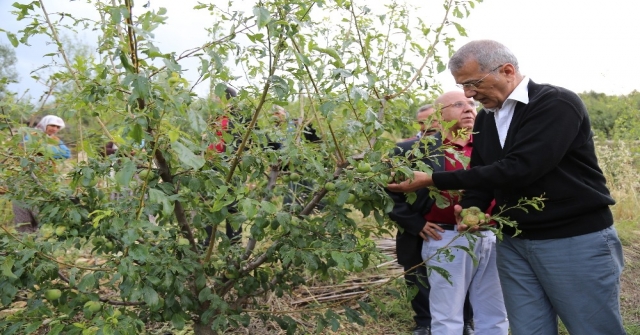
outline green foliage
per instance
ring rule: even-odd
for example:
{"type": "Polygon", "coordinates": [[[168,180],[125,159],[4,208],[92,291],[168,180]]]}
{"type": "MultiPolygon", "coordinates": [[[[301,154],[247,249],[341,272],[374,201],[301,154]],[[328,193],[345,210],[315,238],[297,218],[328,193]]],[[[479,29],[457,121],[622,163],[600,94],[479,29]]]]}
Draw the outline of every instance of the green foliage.
{"type": "Polygon", "coordinates": [[[610,96],[600,93],[590,92],[580,94],[586,106],[589,113],[593,130],[604,140],[629,140],[636,141],[640,139],[640,92],[634,91],[629,94],[622,96],[610,96]]]}
{"type": "MultiPolygon", "coordinates": [[[[394,143],[383,135],[401,130],[414,115],[406,110],[424,99],[423,88],[431,96],[438,88],[432,77],[444,69],[443,53],[450,52],[454,36],[465,32],[457,20],[466,16],[474,1],[445,1],[442,16],[430,18],[443,24],[431,26],[422,16],[416,20],[410,7],[393,2],[382,13],[350,2],[282,0],[255,3],[251,10],[230,11],[217,5],[198,4],[195,9],[211,13],[210,42],[180,55],[161,51],[154,40],[154,30],[167,22],[167,11],[136,7],[129,0],[115,2],[93,2],[102,19],[96,22],[63,14],[70,19],[56,22],[45,17],[39,2],[13,4],[16,19],[30,21],[23,31],[9,33],[13,42],[27,44],[30,37],[45,34],[59,49],[52,57],[60,61],[46,81],[56,102],[46,111],[64,116],[74,134],[76,152],[84,152],[88,158],[69,165],[53,161],[36,146],[23,145],[21,136],[13,136],[2,145],[4,198],[39,210],[42,227],[37,234],[23,235],[4,227],[0,239],[0,261],[4,280],[0,284],[0,302],[4,307],[22,298],[29,302],[23,311],[0,322],[3,333],[39,330],[45,317],[51,333],[140,333],[147,322],[170,322],[179,330],[192,321],[197,334],[210,334],[249,324],[250,313],[275,321],[289,333],[297,332],[297,321],[290,316],[268,313],[259,298],[269,292],[282,296],[313,278],[340,281],[348,274],[360,272],[381,257],[369,237],[389,233],[392,226],[384,217],[393,205],[384,190],[391,169],[409,175],[411,163],[403,157],[388,158],[394,143]],[[60,39],[54,32],[93,28],[101,31],[96,57],[60,39]],[[271,126],[269,110],[275,105],[295,108],[299,122],[286,130],[271,126]],[[199,58],[199,81],[193,84],[184,79],[182,62],[189,57],[199,58]],[[233,73],[239,67],[250,84],[240,89],[237,98],[225,98],[227,83],[241,80],[233,73]],[[245,232],[239,244],[231,240],[219,229],[226,223],[245,232]],[[195,96],[191,87],[204,81],[210,82],[210,97],[195,96]],[[312,124],[322,141],[315,143],[304,141],[305,125],[312,124]],[[110,140],[120,148],[114,156],[102,155],[104,142],[110,140]],[[83,266],[76,255],[88,251],[99,263],[83,266]],[[375,219],[373,225],[361,226],[352,218],[354,213],[375,219]],[[290,185],[298,175],[303,191],[294,191],[290,185]],[[58,299],[44,299],[51,290],[62,291],[58,299]],[[213,236],[206,246],[206,227],[213,227],[213,236]],[[224,140],[220,153],[209,147],[224,140]],[[284,197],[297,199],[291,204],[281,204],[284,197]],[[222,117],[229,118],[228,130],[223,127],[222,117]],[[334,184],[329,194],[321,185],[334,184]],[[322,209],[313,209],[322,201],[322,209]]],[[[326,328],[337,330],[341,322],[364,323],[363,314],[376,318],[376,308],[361,300],[357,310],[347,305],[303,310],[304,318],[317,320],[318,332],[326,328]]]]}

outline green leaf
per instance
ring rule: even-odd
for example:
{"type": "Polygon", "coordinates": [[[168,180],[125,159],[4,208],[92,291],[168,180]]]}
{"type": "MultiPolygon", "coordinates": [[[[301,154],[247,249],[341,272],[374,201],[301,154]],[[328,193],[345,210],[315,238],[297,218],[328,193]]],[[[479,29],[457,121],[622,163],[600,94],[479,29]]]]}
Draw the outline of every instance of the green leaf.
{"type": "Polygon", "coordinates": [[[149,286],[146,286],[142,289],[143,299],[147,305],[148,304],[151,307],[157,306],[159,303],[159,297],[157,293],[153,288],[149,286]]]}
{"type": "Polygon", "coordinates": [[[350,97],[354,100],[355,103],[357,103],[361,100],[367,100],[368,98],[368,93],[364,90],[360,88],[356,87],[353,87],[350,93],[350,97]]]}
{"type": "Polygon", "coordinates": [[[35,322],[28,325],[24,330],[24,334],[28,334],[32,333],[38,329],[42,324],[43,321],[41,320],[36,320],[35,322]]]}
{"type": "Polygon", "coordinates": [[[136,143],[141,144],[142,142],[143,137],[143,133],[142,126],[139,124],[137,122],[128,134],[128,136],[132,138],[136,143]]]}
{"type": "Polygon", "coordinates": [[[60,334],[60,333],[64,328],[64,324],[58,324],[51,328],[51,329],[48,334],[51,335],[56,335],[60,334]]]}
{"type": "Polygon", "coordinates": [[[270,12],[265,8],[263,7],[254,7],[253,12],[256,17],[257,21],[258,28],[262,28],[266,26],[271,20],[270,12]]]}
{"type": "Polygon", "coordinates": [[[132,65],[130,64],[126,54],[121,50],[120,49],[119,56],[120,60],[124,68],[129,72],[134,72],[134,69],[132,65]]]}
{"type": "Polygon", "coordinates": [[[17,278],[13,273],[11,270],[15,262],[15,260],[11,257],[7,257],[1,268],[3,276],[14,279],[18,279],[17,278]]]}
{"type": "Polygon", "coordinates": [[[78,290],[83,291],[88,291],[92,292],[96,285],[96,280],[93,273],[89,273],[91,274],[88,274],[83,277],[82,278],[78,284],[78,290]]]}
{"type": "Polygon", "coordinates": [[[139,75],[132,81],[132,85],[134,89],[134,92],[137,97],[143,98],[147,98],[149,95],[150,88],[150,84],[148,79],[146,76],[140,75],[139,75]]]}
{"type": "Polygon", "coordinates": [[[265,212],[269,214],[273,214],[277,212],[277,208],[276,205],[270,202],[266,201],[262,201],[261,204],[261,209],[265,211],[265,212]]]}
{"type": "Polygon", "coordinates": [[[188,117],[191,127],[195,132],[200,133],[201,133],[206,130],[207,126],[206,122],[205,121],[200,114],[192,109],[189,109],[187,113],[188,117]]]}
{"type": "Polygon", "coordinates": [[[416,201],[417,197],[417,194],[415,192],[411,192],[411,193],[406,194],[406,202],[410,204],[412,204],[416,201]]]}
{"type": "Polygon", "coordinates": [[[121,186],[127,187],[131,181],[132,178],[136,170],[136,167],[133,161],[129,160],[125,162],[123,166],[120,170],[116,172],[115,177],[116,183],[121,186]]]}
{"type": "Polygon", "coordinates": [[[346,260],[343,253],[339,251],[332,251],[331,254],[331,258],[337,263],[339,268],[346,268],[346,260]]]}
{"type": "Polygon", "coordinates": [[[215,95],[221,98],[225,97],[225,92],[227,88],[227,85],[223,83],[217,83],[214,90],[215,95]]]}
{"type": "Polygon", "coordinates": [[[171,321],[172,325],[179,330],[183,329],[185,325],[185,320],[180,314],[176,313],[172,315],[171,321]]]}
{"type": "Polygon", "coordinates": [[[362,326],[364,326],[364,320],[363,320],[358,312],[348,307],[345,307],[344,309],[347,320],[353,323],[356,323],[362,326]]]}
{"type": "Polygon", "coordinates": [[[188,148],[180,142],[176,141],[177,142],[172,142],[171,148],[176,152],[180,161],[187,166],[191,167],[194,170],[198,170],[205,164],[204,158],[196,155],[188,148]]]}
{"type": "Polygon", "coordinates": [[[111,21],[113,25],[118,25],[121,21],[122,18],[120,8],[116,7],[113,7],[110,9],[111,21]]]}
{"type": "Polygon", "coordinates": [[[169,216],[173,213],[174,207],[174,202],[169,199],[165,193],[159,190],[155,189],[149,189],[149,201],[153,203],[157,203],[162,204],[162,211],[165,216],[169,216]]]}
{"type": "Polygon", "coordinates": [[[358,303],[363,311],[368,315],[372,317],[373,319],[377,321],[378,317],[378,314],[374,308],[369,304],[363,301],[358,301],[358,303]]]}
{"type": "Polygon", "coordinates": [[[461,25],[455,22],[452,22],[458,31],[458,32],[460,35],[461,36],[467,36],[466,31],[461,25]]]}
{"type": "Polygon", "coordinates": [[[6,31],[7,38],[8,38],[13,46],[13,47],[17,47],[19,44],[19,42],[15,35],[16,34],[14,34],[10,32],[6,31]]]}

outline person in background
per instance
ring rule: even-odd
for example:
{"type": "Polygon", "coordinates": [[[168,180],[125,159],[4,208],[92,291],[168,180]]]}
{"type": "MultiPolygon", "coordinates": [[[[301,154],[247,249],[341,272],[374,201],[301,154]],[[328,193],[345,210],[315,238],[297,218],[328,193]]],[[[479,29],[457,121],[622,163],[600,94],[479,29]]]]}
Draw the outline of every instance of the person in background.
{"type": "MultiPolygon", "coordinates": [[[[242,122],[242,119],[236,120],[226,113],[234,114],[235,108],[231,102],[237,95],[236,90],[229,86],[225,89],[225,101],[230,104],[226,108],[225,114],[215,121],[214,125],[218,142],[209,144],[208,150],[214,154],[224,159],[228,159],[225,155],[228,146],[237,147],[241,141],[240,135],[234,131],[237,122],[242,122]],[[226,143],[223,137],[224,133],[231,133],[233,137],[232,143],[226,143]]],[[[235,230],[230,221],[238,213],[237,204],[238,203],[234,202],[227,206],[227,210],[230,215],[225,221],[225,234],[232,244],[240,244],[242,235],[242,226],[235,230]]],[[[209,245],[213,232],[213,226],[207,225],[205,229],[207,236],[203,243],[205,247],[209,245]]]]}
{"type": "MultiPolygon", "coordinates": [[[[35,127],[36,131],[24,135],[23,139],[24,145],[35,151],[40,156],[48,156],[56,160],[61,160],[71,158],[71,151],[57,135],[59,131],[65,128],[65,123],[60,117],[53,115],[47,115],[40,120],[35,127]]],[[[32,206],[31,207],[21,202],[13,201],[12,206],[14,217],[14,222],[17,231],[24,232],[35,232],[39,226],[38,215],[38,209],[32,206]]]]}
{"type": "MultiPolygon", "coordinates": [[[[46,143],[39,143],[42,147],[43,154],[51,154],[53,159],[67,159],[71,157],[71,151],[57,135],[59,131],[65,128],[65,123],[60,117],[53,115],[47,115],[39,121],[35,128],[43,132],[47,137],[46,143]]],[[[25,136],[25,143],[31,140],[30,136],[25,136]]]]}
{"type": "Polygon", "coordinates": [[[429,118],[434,114],[435,110],[432,104],[427,104],[420,107],[417,112],[416,117],[417,121],[420,126],[420,130],[415,137],[420,140],[422,137],[429,136],[434,134],[438,131],[439,127],[438,120],[434,119],[427,125],[429,118]]]}
{"type": "MultiPolygon", "coordinates": [[[[451,278],[446,278],[436,271],[431,271],[428,276],[430,287],[429,301],[432,317],[431,330],[433,334],[467,334],[466,326],[468,322],[463,313],[465,296],[468,296],[472,307],[475,331],[476,335],[507,335],[509,326],[496,265],[496,236],[490,229],[478,232],[474,242],[464,237],[458,237],[454,207],[459,202],[459,195],[446,191],[439,191],[450,205],[442,209],[433,203],[431,210],[425,216],[426,224],[420,233],[426,236],[423,243],[421,255],[427,267],[436,267],[446,270],[451,278]],[[452,259],[445,255],[436,253],[443,248],[449,248],[452,259]],[[475,260],[464,250],[457,247],[468,248],[475,256],[475,260]]],[[[473,150],[473,139],[471,132],[475,121],[477,105],[473,99],[465,97],[463,91],[450,91],[438,97],[435,102],[442,115],[442,121],[454,123],[447,129],[442,129],[442,144],[447,147],[443,154],[436,157],[438,167],[433,171],[453,171],[467,168],[467,163],[459,160],[461,156],[470,157],[473,150]]],[[[488,207],[487,214],[492,210],[488,207]]]]}
{"type": "MultiPolygon", "coordinates": [[[[577,94],[564,88],[547,84],[539,84],[520,73],[518,60],[506,46],[493,40],[478,40],[467,43],[454,54],[449,62],[449,68],[456,82],[464,91],[466,96],[482,103],[484,108],[478,114],[474,128],[474,147],[470,162],[471,169],[428,173],[416,171],[413,179],[389,185],[388,189],[398,192],[410,192],[435,185],[440,190],[466,190],[456,213],[473,205],[485,211],[494,198],[498,207],[510,208],[517,205],[522,198],[544,197],[543,210],[509,208],[503,215],[518,223],[519,235],[515,236],[515,228],[502,226],[504,238],[497,246],[497,264],[512,335],[558,334],[558,317],[571,334],[617,335],[626,334],[620,311],[620,278],[624,264],[621,242],[617,235],[610,206],[615,203],[608,189],[595,152],[594,136],[585,106],[577,94]]],[[[459,230],[468,229],[466,225],[458,225],[459,230]]]]}
{"type": "MultiPolygon", "coordinates": [[[[394,202],[394,207],[388,216],[400,226],[396,239],[396,250],[398,263],[404,267],[406,285],[417,287],[418,291],[411,301],[416,326],[413,331],[413,335],[432,335],[432,312],[430,306],[431,287],[427,274],[427,270],[422,257],[423,244],[428,245],[428,242],[439,243],[442,239],[438,232],[444,232],[443,228],[435,223],[429,221],[440,217],[442,213],[452,212],[453,208],[441,209],[436,206],[436,202],[429,193],[427,188],[416,191],[416,200],[412,203],[407,202],[406,196],[402,193],[387,192],[394,202]]],[[[420,160],[435,171],[445,170],[445,157],[442,151],[443,139],[443,132],[438,132],[440,125],[436,122],[421,129],[421,134],[434,137],[434,143],[422,143],[418,137],[398,143],[393,155],[405,155],[406,151],[411,151],[416,144],[425,157],[420,160]],[[435,128],[436,132],[425,133],[431,128],[435,128]]],[[[465,105],[460,108],[444,108],[443,119],[449,122],[455,117],[468,117],[462,122],[456,123],[457,130],[464,128],[468,131],[473,127],[473,119],[469,120],[471,116],[475,117],[475,109],[465,105]],[[458,111],[465,110],[461,115],[446,113],[447,109],[458,111]]],[[[461,331],[455,335],[474,335],[473,312],[468,295],[460,298],[458,302],[464,306],[463,313],[460,317],[464,320],[461,331]]],[[[431,105],[424,105],[418,113],[422,120],[429,118],[437,110],[431,105]]],[[[450,92],[457,98],[467,102],[461,92],[450,92]]],[[[438,99],[447,98],[447,93],[438,99]]],[[[462,277],[452,279],[460,281],[462,277]]],[[[451,130],[448,134],[453,139],[451,130]]],[[[441,225],[444,220],[437,220],[441,225]]],[[[470,142],[466,148],[471,149],[470,142]]],[[[446,215],[445,220],[450,218],[446,215]]]]}
{"type": "MultiPolygon", "coordinates": [[[[274,126],[279,129],[283,136],[277,139],[277,142],[270,142],[270,146],[276,150],[286,150],[288,143],[293,143],[297,130],[301,125],[302,120],[291,118],[288,112],[282,106],[276,106],[272,116],[274,126]]],[[[297,182],[291,181],[289,183],[290,192],[284,195],[283,204],[293,210],[292,206],[301,205],[306,200],[313,191],[315,187],[315,182],[306,179],[297,182]]],[[[301,134],[303,140],[310,143],[320,143],[321,140],[316,131],[311,124],[307,124],[304,128],[301,134]]],[[[280,168],[284,172],[295,172],[295,166],[293,171],[289,171],[290,166],[284,166],[280,168]]],[[[322,202],[316,206],[316,210],[322,210],[325,204],[322,202]]]]}

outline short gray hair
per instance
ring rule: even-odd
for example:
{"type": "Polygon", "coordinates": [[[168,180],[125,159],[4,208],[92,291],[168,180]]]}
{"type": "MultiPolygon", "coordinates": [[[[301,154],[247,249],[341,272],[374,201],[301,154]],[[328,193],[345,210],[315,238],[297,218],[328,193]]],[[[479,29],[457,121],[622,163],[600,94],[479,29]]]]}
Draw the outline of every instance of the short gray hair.
{"type": "Polygon", "coordinates": [[[449,69],[453,72],[457,72],[465,63],[471,59],[476,60],[481,70],[487,72],[501,65],[508,63],[512,64],[517,72],[519,73],[519,68],[517,59],[513,53],[505,46],[497,41],[489,40],[476,40],[468,43],[463,46],[458,50],[454,54],[451,58],[448,65],[449,69]]]}
{"type": "Polygon", "coordinates": [[[434,105],[432,104],[426,104],[418,108],[417,113],[416,111],[416,116],[421,113],[430,109],[433,109],[434,107],[434,105]]]}

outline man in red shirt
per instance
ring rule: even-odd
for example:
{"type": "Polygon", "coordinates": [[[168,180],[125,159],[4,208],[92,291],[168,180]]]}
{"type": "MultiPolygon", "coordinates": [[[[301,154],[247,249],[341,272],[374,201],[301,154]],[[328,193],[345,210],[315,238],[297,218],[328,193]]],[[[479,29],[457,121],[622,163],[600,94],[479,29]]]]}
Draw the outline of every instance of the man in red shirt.
{"type": "MultiPolygon", "coordinates": [[[[447,191],[440,191],[441,195],[448,199],[450,205],[442,209],[434,204],[431,209],[425,216],[427,223],[420,234],[427,237],[423,243],[422,256],[427,267],[438,267],[448,271],[450,278],[445,278],[436,271],[431,271],[427,278],[431,287],[429,298],[432,317],[431,330],[433,334],[461,334],[463,330],[463,303],[468,290],[473,309],[475,330],[476,335],[508,335],[508,321],[496,265],[496,236],[489,230],[480,231],[473,242],[464,237],[458,237],[454,208],[460,197],[447,191]],[[450,261],[445,253],[437,254],[438,249],[449,247],[450,254],[455,257],[450,261]],[[474,253],[477,262],[464,250],[458,247],[467,248],[474,253]]],[[[452,91],[441,95],[434,104],[440,111],[446,126],[442,131],[444,151],[440,166],[444,166],[444,171],[452,171],[467,168],[473,145],[471,133],[476,115],[476,104],[474,100],[466,97],[462,91],[452,91]]]]}

